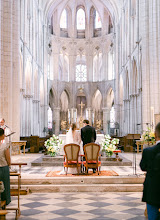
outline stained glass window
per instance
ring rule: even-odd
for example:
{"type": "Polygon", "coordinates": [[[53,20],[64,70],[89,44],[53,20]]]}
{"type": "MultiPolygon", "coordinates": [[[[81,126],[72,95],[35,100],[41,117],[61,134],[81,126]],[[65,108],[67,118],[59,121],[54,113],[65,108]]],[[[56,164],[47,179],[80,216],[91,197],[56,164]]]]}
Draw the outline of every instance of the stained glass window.
{"type": "Polygon", "coordinates": [[[100,17],[97,11],[96,10],[95,23],[95,28],[101,28],[102,26],[100,17]]]}
{"type": "Polygon", "coordinates": [[[87,70],[86,65],[81,64],[77,64],[79,65],[76,65],[76,81],[81,82],[79,81],[83,82],[87,81],[87,70]]]}
{"type": "Polygon", "coordinates": [[[85,28],[85,13],[83,9],[81,7],[77,12],[77,29],[80,30],[84,30],[85,28]]]}
{"type": "Polygon", "coordinates": [[[67,28],[67,14],[66,9],[64,9],[61,16],[60,23],[60,28],[67,28]]]}

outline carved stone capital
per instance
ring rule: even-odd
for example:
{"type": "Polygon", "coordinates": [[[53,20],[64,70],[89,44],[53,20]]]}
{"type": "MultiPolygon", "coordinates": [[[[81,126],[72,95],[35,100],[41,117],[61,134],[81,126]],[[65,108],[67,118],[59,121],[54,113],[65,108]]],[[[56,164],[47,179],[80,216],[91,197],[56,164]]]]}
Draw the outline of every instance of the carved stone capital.
{"type": "Polygon", "coordinates": [[[33,95],[30,95],[24,94],[23,97],[26,98],[30,99],[33,98],[33,95]]]}
{"type": "Polygon", "coordinates": [[[39,103],[41,101],[37,100],[32,100],[33,103],[39,103]]]}

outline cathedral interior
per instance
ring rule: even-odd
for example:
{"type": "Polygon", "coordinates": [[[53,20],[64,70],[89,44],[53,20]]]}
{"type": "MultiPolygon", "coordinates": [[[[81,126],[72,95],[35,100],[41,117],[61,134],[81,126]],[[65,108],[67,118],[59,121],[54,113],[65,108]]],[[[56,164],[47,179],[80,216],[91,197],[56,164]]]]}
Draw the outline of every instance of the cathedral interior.
{"type": "Polygon", "coordinates": [[[82,125],[82,119],[88,119],[99,133],[121,136],[129,134],[141,134],[147,127],[154,128],[160,117],[159,78],[159,58],[160,54],[159,41],[159,3],[141,0],[131,0],[127,1],[117,0],[106,0],[102,1],[94,0],[21,0],[9,2],[5,0],[0,2],[1,29],[0,36],[0,86],[1,90],[0,97],[0,116],[5,118],[7,124],[16,133],[13,139],[17,140],[21,137],[34,135],[44,137],[49,133],[65,133],[72,122],[76,123],[79,130],[82,125]]]}

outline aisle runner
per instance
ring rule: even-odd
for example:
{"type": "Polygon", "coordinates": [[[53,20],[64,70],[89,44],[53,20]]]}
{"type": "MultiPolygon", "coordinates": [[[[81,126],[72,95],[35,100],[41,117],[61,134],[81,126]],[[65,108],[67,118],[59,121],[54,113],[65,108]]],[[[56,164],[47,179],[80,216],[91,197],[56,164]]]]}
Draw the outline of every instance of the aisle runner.
{"type": "Polygon", "coordinates": [[[111,171],[109,170],[107,171],[103,171],[99,172],[99,175],[98,174],[98,172],[94,173],[91,171],[90,170],[88,174],[80,174],[82,173],[78,174],[70,174],[64,175],[66,174],[60,175],[60,171],[49,171],[46,176],[47,177],[69,177],[73,176],[71,177],[78,176],[82,176],[82,175],[84,176],[119,176],[116,172],[111,170],[111,171]]]}

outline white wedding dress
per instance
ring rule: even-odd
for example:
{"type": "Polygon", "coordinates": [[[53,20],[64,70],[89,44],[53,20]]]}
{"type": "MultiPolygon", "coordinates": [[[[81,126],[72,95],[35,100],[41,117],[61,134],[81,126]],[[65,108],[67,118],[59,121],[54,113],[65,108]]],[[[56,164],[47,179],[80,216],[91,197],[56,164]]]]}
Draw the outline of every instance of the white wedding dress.
{"type": "MultiPolygon", "coordinates": [[[[74,143],[80,145],[80,150],[79,154],[82,155],[83,153],[82,141],[81,140],[80,133],[76,131],[75,132],[74,136],[73,138],[72,128],[70,128],[66,135],[66,144],[74,143]]],[[[70,174],[77,174],[77,168],[68,168],[68,169],[67,173],[70,174]]],[[[64,170],[60,172],[60,175],[66,174],[66,172],[64,172],[64,170]]]]}

